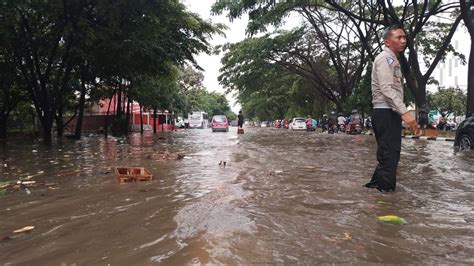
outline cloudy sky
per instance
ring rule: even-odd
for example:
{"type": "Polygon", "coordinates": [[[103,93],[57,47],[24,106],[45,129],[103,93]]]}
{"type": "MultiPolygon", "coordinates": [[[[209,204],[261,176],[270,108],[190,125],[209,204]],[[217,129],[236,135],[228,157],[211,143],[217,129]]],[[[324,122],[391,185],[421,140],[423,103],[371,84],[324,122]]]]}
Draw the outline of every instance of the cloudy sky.
{"type": "MultiPolygon", "coordinates": [[[[211,16],[210,11],[212,4],[216,1],[212,0],[184,0],[183,3],[187,6],[189,11],[199,14],[204,20],[209,20],[215,23],[222,23],[228,26],[230,28],[225,31],[226,36],[225,37],[217,35],[209,42],[213,45],[223,44],[229,42],[237,42],[243,40],[245,37],[245,30],[247,23],[247,18],[233,20],[232,24],[224,15],[218,16],[211,16]]],[[[204,86],[210,91],[216,91],[224,94],[224,90],[218,82],[217,78],[219,75],[219,69],[221,65],[220,61],[221,55],[215,55],[199,54],[196,58],[197,62],[204,70],[204,86]]],[[[232,110],[237,113],[240,108],[240,105],[235,105],[235,99],[233,99],[231,95],[226,95],[231,105],[232,110]]]]}

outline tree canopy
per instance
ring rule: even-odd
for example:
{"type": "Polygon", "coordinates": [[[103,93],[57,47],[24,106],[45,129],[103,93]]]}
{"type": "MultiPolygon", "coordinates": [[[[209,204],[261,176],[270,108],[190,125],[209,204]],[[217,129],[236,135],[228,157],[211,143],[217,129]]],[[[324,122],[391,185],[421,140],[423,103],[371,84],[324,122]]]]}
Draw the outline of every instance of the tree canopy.
{"type": "Polygon", "coordinates": [[[448,88],[439,88],[436,92],[432,93],[428,92],[427,97],[427,105],[430,110],[436,110],[441,113],[449,114],[453,114],[456,116],[462,115],[464,113],[466,106],[466,100],[467,96],[461,89],[457,88],[450,87],[448,88]]]}
{"type": "MultiPolygon", "coordinates": [[[[20,89],[27,92],[28,98],[34,105],[42,126],[45,142],[51,142],[51,131],[55,120],[59,135],[63,124],[62,120],[66,106],[66,99],[77,91],[85,91],[76,84],[87,83],[86,87],[94,89],[97,81],[108,87],[116,87],[113,91],[133,95],[133,86],[120,86],[122,80],[132,81],[140,76],[163,77],[170,75],[170,65],[183,66],[188,62],[198,67],[193,56],[201,52],[210,52],[210,45],[208,41],[212,34],[222,33],[223,26],[204,21],[196,14],[186,11],[185,6],[177,0],[160,1],[156,0],[101,0],[69,1],[54,0],[50,1],[4,1],[0,13],[0,36],[1,50],[0,59],[15,71],[15,85],[21,84],[20,89]]],[[[99,95],[95,91],[85,90],[89,94],[99,95]]]]}
{"type": "MultiPolygon", "coordinates": [[[[273,27],[278,28],[282,26],[285,19],[292,14],[297,14],[302,17],[305,26],[304,33],[306,39],[311,39],[312,50],[318,51],[305,56],[330,73],[324,73],[324,77],[333,77],[338,83],[327,87],[330,92],[321,93],[328,100],[333,101],[338,109],[343,107],[355,88],[357,88],[364,69],[375,57],[382,47],[381,33],[384,27],[393,24],[402,24],[407,31],[407,51],[400,58],[407,86],[410,90],[417,105],[421,107],[426,101],[426,84],[431,81],[430,77],[438,63],[444,59],[447,53],[452,52],[464,62],[466,58],[457,52],[450,43],[452,37],[461,20],[458,2],[426,1],[417,2],[406,1],[397,6],[393,5],[391,1],[320,1],[298,0],[294,1],[217,1],[213,6],[213,12],[219,14],[226,13],[230,20],[240,17],[244,14],[248,14],[249,20],[247,27],[247,34],[252,35],[262,32],[266,32],[273,27]]],[[[301,62],[293,61],[297,63],[300,69],[305,67],[301,62]]],[[[271,38],[277,33],[265,35],[267,39],[271,38]]],[[[293,39],[287,39],[286,46],[292,43],[293,39]]],[[[300,41],[297,47],[306,47],[300,41]]],[[[321,86],[313,86],[317,90],[321,90],[321,86]]],[[[275,60],[273,64],[278,64],[282,61],[275,60]]]]}

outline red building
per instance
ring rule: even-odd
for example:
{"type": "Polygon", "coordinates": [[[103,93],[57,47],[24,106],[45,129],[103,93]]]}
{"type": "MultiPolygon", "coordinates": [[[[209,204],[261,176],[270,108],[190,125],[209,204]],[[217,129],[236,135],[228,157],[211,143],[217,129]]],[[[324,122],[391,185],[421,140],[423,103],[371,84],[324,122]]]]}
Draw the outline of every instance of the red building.
{"type": "MultiPolygon", "coordinates": [[[[82,126],[82,132],[94,132],[103,131],[107,117],[107,113],[109,116],[109,125],[111,124],[118,106],[117,97],[115,96],[110,99],[108,98],[100,100],[98,104],[93,104],[86,112],[85,110],[82,126]]],[[[142,120],[140,118],[140,107],[138,103],[132,100],[130,108],[131,115],[130,120],[130,129],[133,131],[140,131],[141,120],[143,123],[144,130],[153,130],[153,122],[156,121],[156,127],[157,131],[166,131],[173,130],[172,118],[170,113],[166,110],[157,112],[157,118],[153,120],[153,111],[144,109],[142,111],[142,120]]],[[[68,125],[65,130],[70,132],[74,132],[76,126],[77,116],[68,125]]],[[[129,100],[123,97],[120,106],[123,110],[127,108],[127,101],[129,100]]]]}

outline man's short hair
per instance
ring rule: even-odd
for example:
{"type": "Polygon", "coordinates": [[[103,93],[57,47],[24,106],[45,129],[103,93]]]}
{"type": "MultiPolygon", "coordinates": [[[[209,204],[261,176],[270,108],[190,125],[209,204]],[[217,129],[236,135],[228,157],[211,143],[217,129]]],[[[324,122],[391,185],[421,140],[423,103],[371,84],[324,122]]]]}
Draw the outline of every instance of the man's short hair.
{"type": "Polygon", "coordinates": [[[393,31],[400,29],[404,31],[404,29],[402,25],[398,24],[396,24],[386,27],[383,33],[383,40],[384,40],[388,39],[391,35],[393,31]]]}

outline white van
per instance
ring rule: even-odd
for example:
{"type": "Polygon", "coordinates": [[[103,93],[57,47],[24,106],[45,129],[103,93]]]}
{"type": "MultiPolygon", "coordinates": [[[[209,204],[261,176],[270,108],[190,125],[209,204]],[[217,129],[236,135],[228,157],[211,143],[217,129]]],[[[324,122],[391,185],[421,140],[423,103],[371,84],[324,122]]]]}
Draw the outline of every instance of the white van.
{"type": "Polygon", "coordinates": [[[208,128],[209,121],[208,120],[208,114],[205,112],[199,111],[195,111],[188,114],[188,120],[189,128],[198,128],[202,129],[204,128],[208,128]]]}

